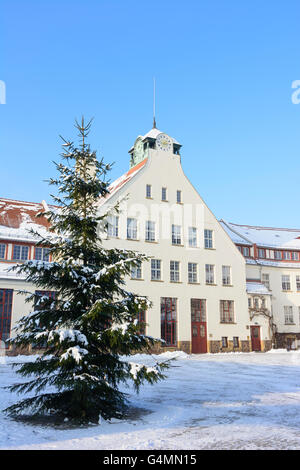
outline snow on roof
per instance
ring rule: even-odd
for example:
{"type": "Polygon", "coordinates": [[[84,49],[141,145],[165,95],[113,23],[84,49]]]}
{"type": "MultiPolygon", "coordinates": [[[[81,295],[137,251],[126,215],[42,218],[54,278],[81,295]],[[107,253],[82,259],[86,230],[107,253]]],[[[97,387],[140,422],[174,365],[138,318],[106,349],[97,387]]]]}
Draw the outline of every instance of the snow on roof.
{"type": "Polygon", "coordinates": [[[235,243],[247,244],[247,241],[260,247],[267,247],[275,249],[300,249],[300,229],[275,228],[233,224],[222,220],[221,223],[229,235],[235,243]]]}
{"type": "MultiPolygon", "coordinates": [[[[13,199],[0,198],[0,239],[11,239],[23,241],[36,241],[33,235],[29,232],[31,229],[37,231],[43,236],[47,235],[49,227],[49,221],[44,217],[37,217],[37,214],[45,209],[45,202],[39,203],[11,200],[13,199]]],[[[49,207],[53,208],[56,206],[51,206],[49,207]]]]}
{"type": "Polygon", "coordinates": [[[147,158],[142,161],[130,169],[129,171],[122,175],[117,179],[113,182],[111,184],[108,189],[109,189],[109,194],[105,197],[100,198],[99,206],[107,202],[110,198],[133,178],[145,165],[147,161],[147,158]]]}
{"type": "Polygon", "coordinates": [[[255,281],[256,282],[251,281],[249,282],[247,282],[246,285],[247,293],[254,294],[267,295],[271,295],[271,293],[267,287],[263,284],[261,282],[255,281]]]}
{"type": "MultiPolygon", "coordinates": [[[[156,128],[152,128],[151,130],[144,135],[142,136],[138,136],[143,140],[144,140],[148,138],[156,139],[159,134],[163,133],[163,132],[156,128]]],[[[173,138],[174,137],[168,136],[171,138],[172,142],[178,145],[181,145],[178,141],[173,138]]],[[[132,146],[129,150],[129,152],[133,150],[134,146],[132,146]]]]}

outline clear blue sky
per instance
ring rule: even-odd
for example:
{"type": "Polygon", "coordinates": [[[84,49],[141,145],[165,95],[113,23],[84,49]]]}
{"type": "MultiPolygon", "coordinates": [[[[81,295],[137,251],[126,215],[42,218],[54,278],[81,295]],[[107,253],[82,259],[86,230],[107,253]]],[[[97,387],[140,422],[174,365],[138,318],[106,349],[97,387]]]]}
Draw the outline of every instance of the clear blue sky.
{"type": "Polygon", "coordinates": [[[118,177],[129,168],[128,150],[138,135],[146,133],[152,126],[152,80],[155,75],[157,86],[157,127],[182,143],[182,162],[184,171],[216,216],[237,223],[300,228],[299,211],[300,146],[300,106],[292,103],[292,82],[300,78],[300,0],[151,0],[2,0],[0,24],[0,79],[6,82],[6,105],[0,105],[1,196],[30,201],[50,200],[51,189],[43,180],[57,173],[51,160],[58,161],[61,149],[59,135],[74,139],[74,117],[95,117],[90,139],[91,145],[108,162],[115,161],[111,179],[118,177]]]}

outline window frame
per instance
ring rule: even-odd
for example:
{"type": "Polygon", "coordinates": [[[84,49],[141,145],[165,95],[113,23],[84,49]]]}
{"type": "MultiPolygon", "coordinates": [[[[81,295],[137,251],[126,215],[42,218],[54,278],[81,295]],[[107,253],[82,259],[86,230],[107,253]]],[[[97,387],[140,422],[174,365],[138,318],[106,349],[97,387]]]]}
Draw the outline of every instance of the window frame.
{"type": "Polygon", "coordinates": [[[31,253],[31,246],[25,244],[17,243],[13,243],[12,248],[12,261],[26,261],[30,259],[31,253]],[[16,258],[15,255],[15,248],[20,248],[20,258],[16,258]],[[27,257],[25,258],[22,257],[22,252],[25,247],[27,250],[27,257]]]}
{"type": "Polygon", "coordinates": [[[180,282],[180,262],[175,260],[170,260],[170,282],[180,282]]]}
{"type": "Polygon", "coordinates": [[[204,229],[204,248],[207,249],[214,249],[214,231],[211,229],[204,229]]]}
{"type": "Polygon", "coordinates": [[[206,285],[215,285],[215,265],[209,264],[205,264],[205,281],[206,285]]]}
{"type": "Polygon", "coordinates": [[[235,323],[234,305],[234,301],[232,300],[227,300],[224,299],[220,300],[220,323],[231,324],[235,323]],[[224,308],[226,305],[226,309],[224,308]]]}
{"type": "Polygon", "coordinates": [[[161,281],[162,279],[162,260],[160,259],[151,259],[151,281],[161,281]],[[156,273],[155,274],[155,275],[152,274],[156,273]],[[155,267],[154,265],[155,263],[155,267]],[[158,275],[159,273],[159,277],[158,275]]]}
{"type": "Polygon", "coordinates": [[[127,217],[127,240],[138,240],[138,223],[136,218],[131,217],[127,217]],[[133,226],[130,225],[134,224],[133,225],[133,226]],[[130,221],[132,222],[129,222],[130,221]]]}
{"type": "Polygon", "coordinates": [[[198,284],[198,263],[190,262],[188,262],[188,283],[193,284],[198,284]],[[193,267],[193,269],[190,269],[190,267],[193,267]]]}

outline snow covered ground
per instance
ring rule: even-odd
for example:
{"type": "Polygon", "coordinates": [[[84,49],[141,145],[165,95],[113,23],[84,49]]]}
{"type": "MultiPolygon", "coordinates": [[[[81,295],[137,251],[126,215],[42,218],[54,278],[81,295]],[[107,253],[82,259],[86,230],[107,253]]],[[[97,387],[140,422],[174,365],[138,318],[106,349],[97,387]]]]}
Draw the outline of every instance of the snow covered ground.
{"type": "MultiPolygon", "coordinates": [[[[129,389],[131,404],[143,410],[134,415],[126,422],[114,421],[86,427],[64,429],[18,422],[0,413],[0,449],[100,449],[111,450],[160,449],[164,450],[211,449],[300,449],[300,353],[278,350],[267,353],[238,353],[195,355],[187,355],[183,353],[165,353],[158,358],[177,357],[172,368],[167,373],[168,379],[153,386],[147,385],[142,388],[140,394],[136,395],[129,389]]],[[[16,358],[4,358],[0,363],[0,382],[3,387],[21,380],[12,368],[10,363],[16,358]]],[[[2,409],[20,399],[6,390],[2,390],[0,408],[2,409]]],[[[137,362],[153,363],[151,357],[139,355],[133,359],[137,362]]],[[[20,356],[16,359],[21,362],[30,358],[20,356]]]]}

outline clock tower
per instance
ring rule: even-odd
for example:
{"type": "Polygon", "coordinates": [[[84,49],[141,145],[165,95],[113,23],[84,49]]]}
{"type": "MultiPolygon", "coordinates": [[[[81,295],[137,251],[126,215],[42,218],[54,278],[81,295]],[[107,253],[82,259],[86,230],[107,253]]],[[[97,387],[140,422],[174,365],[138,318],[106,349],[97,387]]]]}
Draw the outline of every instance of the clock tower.
{"type": "Polygon", "coordinates": [[[149,149],[153,149],[165,153],[165,154],[170,153],[174,155],[180,155],[180,151],[181,145],[174,139],[168,135],[162,132],[155,127],[153,127],[148,133],[143,136],[138,136],[133,146],[129,151],[130,156],[130,168],[135,166],[149,156],[149,149]]]}

